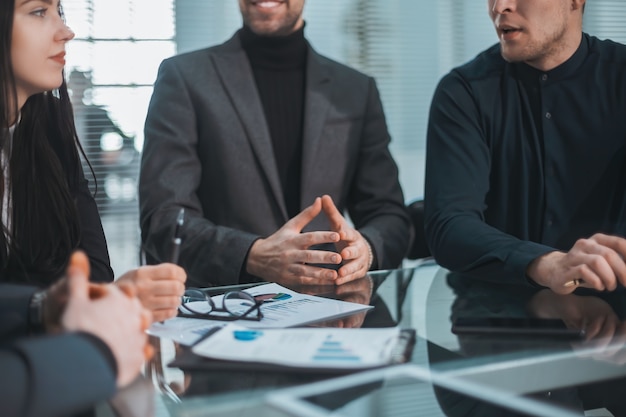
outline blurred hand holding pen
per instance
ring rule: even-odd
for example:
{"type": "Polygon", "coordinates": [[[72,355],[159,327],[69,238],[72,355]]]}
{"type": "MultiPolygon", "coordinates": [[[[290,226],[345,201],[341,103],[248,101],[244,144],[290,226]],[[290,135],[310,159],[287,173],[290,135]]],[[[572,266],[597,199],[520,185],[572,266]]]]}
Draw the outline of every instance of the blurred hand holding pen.
{"type": "MultiPolygon", "coordinates": [[[[181,208],[177,217],[174,234],[172,239],[172,243],[170,257],[170,263],[178,265],[179,258],[180,252],[180,247],[182,242],[182,238],[180,237],[181,229],[184,224],[184,216],[185,212],[184,208],[181,208]]],[[[162,321],[159,323],[163,324],[164,322],[162,321]]]]}
{"type": "Polygon", "coordinates": [[[179,212],[175,226],[175,230],[172,242],[170,262],[174,264],[178,264],[180,252],[180,248],[182,241],[180,235],[182,227],[184,224],[184,219],[185,209],[181,208],[179,212]]]}

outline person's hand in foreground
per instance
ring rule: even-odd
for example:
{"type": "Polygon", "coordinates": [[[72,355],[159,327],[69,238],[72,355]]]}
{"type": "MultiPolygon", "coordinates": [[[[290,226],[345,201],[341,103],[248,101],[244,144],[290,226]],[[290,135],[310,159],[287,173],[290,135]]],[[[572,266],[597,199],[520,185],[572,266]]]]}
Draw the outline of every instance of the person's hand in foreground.
{"type": "MultiPolygon", "coordinates": [[[[147,336],[145,331],[151,322],[151,315],[149,311],[143,308],[131,285],[106,285],[90,284],[83,268],[71,261],[67,276],[67,303],[60,319],[60,326],[63,331],[80,332],[90,333],[103,341],[111,350],[116,361],[118,370],[117,381],[118,387],[126,386],[135,379],[140,372],[144,360],[151,355],[151,351],[147,345],[147,336]]],[[[72,256],[86,256],[79,253],[72,256]]]]}

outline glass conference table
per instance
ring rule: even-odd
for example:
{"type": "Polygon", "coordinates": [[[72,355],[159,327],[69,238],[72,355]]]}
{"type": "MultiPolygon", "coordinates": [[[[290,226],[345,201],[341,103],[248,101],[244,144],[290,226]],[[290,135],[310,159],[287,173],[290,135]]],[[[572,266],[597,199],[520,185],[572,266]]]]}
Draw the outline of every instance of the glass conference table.
{"type": "MultiPolygon", "coordinates": [[[[345,375],[279,371],[183,369],[167,367],[174,358],[190,352],[168,340],[152,339],[157,355],[146,365],[145,377],[118,394],[108,405],[97,408],[100,416],[314,416],[516,416],[520,415],[571,416],[626,416],[626,290],[603,294],[586,293],[558,296],[545,289],[488,283],[451,273],[427,260],[412,268],[372,273],[361,280],[339,287],[300,287],[293,290],[373,305],[373,310],[323,324],[336,327],[398,327],[415,329],[417,336],[410,359],[404,364],[345,375]],[[459,317],[536,317],[561,319],[569,328],[585,328],[586,337],[579,340],[569,340],[550,333],[544,336],[517,336],[490,334],[460,335],[451,332],[452,322],[459,317]]],[[[223,293],[225,288],[211,288],[212,293],[223,293]]]]}

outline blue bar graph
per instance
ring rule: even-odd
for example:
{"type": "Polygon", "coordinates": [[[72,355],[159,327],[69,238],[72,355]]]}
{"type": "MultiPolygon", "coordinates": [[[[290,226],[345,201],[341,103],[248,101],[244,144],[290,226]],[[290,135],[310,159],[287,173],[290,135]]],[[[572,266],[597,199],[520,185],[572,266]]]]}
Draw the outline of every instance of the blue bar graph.
{"type": "Polygon", "coordinates": [[[312,358],[314,361],[329,362],[361,362],[361,357],[355,354],[349,346],[345,346],[339,341],[333,340],[330,334],[322,344],[316,351],[312,358]]]}

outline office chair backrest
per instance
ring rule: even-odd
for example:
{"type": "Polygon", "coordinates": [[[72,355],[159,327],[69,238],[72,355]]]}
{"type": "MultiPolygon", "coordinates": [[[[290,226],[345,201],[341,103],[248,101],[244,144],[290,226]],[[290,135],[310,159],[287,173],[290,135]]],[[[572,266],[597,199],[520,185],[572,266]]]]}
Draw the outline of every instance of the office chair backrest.
{"type": "Polygon", "coordinates": [[[407,255],[407,259],[417,259],[429,257],[432,255],[431,254],[426,241],[424,229],[424,200],[419,199],[412,202],[407,206],[407,210],[411,219],[414,230],[414,240],[407,255]]]}

